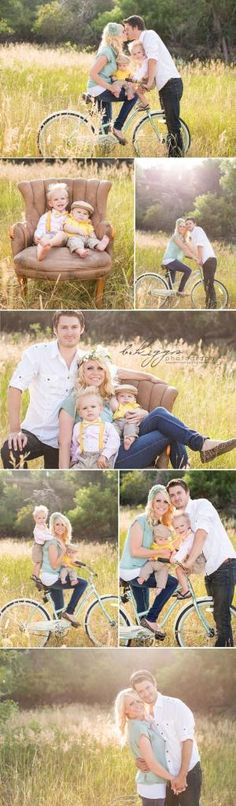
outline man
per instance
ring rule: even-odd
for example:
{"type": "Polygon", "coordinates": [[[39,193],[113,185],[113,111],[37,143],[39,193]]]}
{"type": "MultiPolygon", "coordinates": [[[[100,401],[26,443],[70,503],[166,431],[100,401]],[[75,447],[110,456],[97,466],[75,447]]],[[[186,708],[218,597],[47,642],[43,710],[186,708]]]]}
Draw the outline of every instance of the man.
{"type": "Polygon", "coordinates": [[[27,461],[43,456],[45,468],[58,468],[58,415],[61,403],[74,387],[74,383],[77,371],[78,360],[84,352],[78,349],[78,344],[84,329],[84,317],[81,311],[65,311],[61,310],[55,312],[53,318],[53,330],[56,340],[34,344],[26,349],[10,380],[8,399],[10,432],[1,452],[4,469],[21,466],[23,453],[27,458],[23,458],[23,466],[27,468],[27,461]],[[22,392],[28,388],[30,393],[30,399],[24,420],[20,424],[20,415],[22,392]]]}
{"type": "MultiPolygon", "coordinates": [[[[131,675],[130,684],[140,697],[149,707],[150,716],[153,716],[154,722],[165,742],[166,758],[168,769],[175,778],[175,792],[168,788],[165,802],[165,806],[182,806],[199,806],[200,801],[201,783],[202,778],[198,748],[194,736],[194,719],[191,710],[179,699],[165,696],[157,691],[155,678],[149,671],[141,670],[131,675]]],[[[144,761],[140,759],[136,764],[144,771],[148,769],[144,761]]]]}
{"type": "Polygon", "coordinates": [[[148,62],[148,79],[145,83],[146,90],[150,90],[155,82],[159,92],[160,102],[165,114],[168,131],[169,135],[168,140],[168,157],[179,157],[183,156],[183,144],[181,132],[181,125],[179,117],[180,113],[180,102],[183,92],[183,84],[180,75],[172,58],[168,50],[162,40],[154,30],[146,30],[143,18],[139,16],[131,16],[123,21],[125,31],[125,35],[129,41],[137,40],[142,43],[148,62]]]}
{"type": "Polygon", "coordinates": [[[187,483],[181,479],[169,481],[167,488],[171,501],[175,508],[183,510],[189,514],[192,529],[195,535],[192,549],[188,558],[183,564],[185,570],[190,571],[193,564],[202,551],[206,560],[206,572],[205,581],[207,593],[213,598],[214,614],[217,632],[216,647],[233,647],[233,640],[230,607],[233,599],[236,576],[236,553],[214,506],[206,498],[191,500],[187,483]]]}
{"type": "Polygon", "coordinates": [[[197,226],[195,220],[191,218],[186,218],[186,224],[187,228],[191,234],[191,243],[197,250],[198,259],[203,269],[204,284],[206,295],[206,307],[212,309],[216,308],[216,296],[214,286],[214,281],[217,265],[216,255],[208,238],[204,230],[199,226],[197,226]]]}

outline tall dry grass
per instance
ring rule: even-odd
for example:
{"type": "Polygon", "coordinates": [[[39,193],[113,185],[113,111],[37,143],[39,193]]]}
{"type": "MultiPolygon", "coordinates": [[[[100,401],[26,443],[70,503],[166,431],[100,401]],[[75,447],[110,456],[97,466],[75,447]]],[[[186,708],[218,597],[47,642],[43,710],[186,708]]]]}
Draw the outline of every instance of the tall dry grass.
{"type": "Polygon", "coordinates": [[[8,228],[15,222],[24,220],[25,215],[23,199],[17,187],[18,182],[52,177],[59,178],[73,178],[102,179],[109,180],[112,184],[108,199],[106,218],[113,225],[114,233],[113,266],[111,274],[106,279],[103,308],[133,308],[133,240],[134,236],[133,191],[133,169],[124,163],[107,166],[97,163],[89,164],[82,162],[78,164],[74,161],[65,163],[56,162],[52,166],[44,163],[23,164],[19,165],[0,163],[0,265],[1,269],[0,292],[0,307],[12,309],[23,308],[49,309],[62,307],[69,308],[79,307],[84,308],[95,308],[95,282],[74,280],[56,283],[46,280],[28,280],[28,288],[26,300],[21,294],[15,272],[8,228]]]}
{"type": "MultiPolygon", "coordinates": [[[[177,388],[178,396],[174,405],[174,414],[185,422],[190,427],[211,438],[229,439],[234,435],[232,413],[236,409],[235,360],[233,352],[229,347],[223,354],[219,347],[213,343],[206,347],[202,343],[201,338],[196,344],[189,344],[181,339],[173,341],[161,340],[157,339],[150,350],[144,349],[142,354],[142,342],[136,337],[131,344],[120,342],[112,343],[111,352],[114,363],[118,366],[150,372],[160,379],[177,388]]],[[[23,350],[30,342],[30,336],[17,338],[2,334],[0,341],[0,359],[1,375],[0,384],[1,416],[1,427],[0,436],[2,440],[8,430],[8,421],[6,397],[8,383],[14,367],[19,360],[23,350]]],[[[221,456],[208,464],[208,468],[235,469],[235,450],[221,456]]],[[[189,457],[192,468],[202,467],[199,454],[188,449],[189,457]]],[[[25,411],[28,399],[28,393],[24,393],[22,410],[25,411]]],[[[118,325],[113,321],[113,336],[118,325]]]]}
{"type": "MultiPolygon", "coordinates": [[[[88,76],[95,55],[64,48],[51,49],[28,44],[2,45],[0,51],[1,84],[0,99],[2,114],[0,137],[0,152],[4,157],[19,156],[37,156],[36,135],[41,121],[50,113],[61,108],[81,109],[81,94],[86,88],[88,76]]],[[[190,64],[180,64],[180,69],[184,84],[184,93],[181,105],[181,115],[188,125],[192,134],[192,144],[188,156],[235,156],[235,128],[232,114],[235,73],[234,67],[219,61],[213,61],[203,64],[198,60],[190,64]]],[[[128,143],[126,147],[117,146],[112,152],[112,156],[134,156],[131,130],[128,134],[128,143]]],[[[152,108],[158,108],[159,104],[156,92],[152,91],[150,98],[152,108]]],[[[87,108],[82,104],[83,113],[87,108]]]]}
{"type": "MultiPolygon", "coordinates": [[[[170,236],[166,233],[160,232],[156,234],[149,232],[136,231],[135,242],[135,277],[137,278],[142,274],[148,272],[160,273],[163,274],[161,267],[163,256],[170,236]]],[[[214,249],[217,257],[217,266],[216,279],[223,283],[227,288],[229,295],[229,308],[235,309],[236,305],[236,248],[234,244],[226,244],[219,241],[212,243],[214,249]]],[[[191,298],[187,296],[180,298],[178,309],[186,309],[191,308],[191,298]]],[[[191,267],[193,273],[197,268],[197,264],[185,257],[183,262],[191,267]]],[[[177,273],[176,278],[177,282],[181,279],[181,274],[177,273]]],[[[191,286],[191,276],[187,287],[191,286]]]]}
{"type": "MultiPolygon", "coordinates": [[[[71,706],[37,709],[26,712],[22,711],[9,719],[2,734],[0,751],[1,755],[1,789],[0,802],[1,806],[49,806],[66,806],[76,800],[77,806],[90,806],[94,802],[98,806],[125,806],[126,799],[135,795],[135,775],[136,771],[134,760],[128,747],[120,748],[115,735],[112,713],[97,706],[91,707],[78,704],[71,706]]],[[[235,800],[234,777],[234,725],[228,717],[212,718],[198,715],[196,721],[198,742],[201,755],[203,771],[203,791],[200,806],[234,806],[235,800]]]]}

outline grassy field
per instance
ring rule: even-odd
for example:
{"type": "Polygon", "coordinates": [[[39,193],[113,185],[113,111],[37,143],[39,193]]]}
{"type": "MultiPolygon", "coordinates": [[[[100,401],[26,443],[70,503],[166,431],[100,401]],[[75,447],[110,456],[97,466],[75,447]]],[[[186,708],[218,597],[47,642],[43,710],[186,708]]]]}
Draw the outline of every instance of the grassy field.
{"type": "MultiPolygon", "coordinates": [[[[90,806],[94,802],[98,806],[125,806],[127,798],[135,795],[135,767],[133,759],[126,745],[122,750],[116,740],[111,713],[97,706],[91,707],[76,703],[71,706],[37,709],[26,712],[22,711],[10,718],[6,723],[2,732],[0,753],[1,761],[1,783],[0,806],[52,806],[66,806],[76,800],[77,806],[90,806]]],[[[203,771],[203,791],[200,806],[235,806],[234,777],[234,748],[235,726],[229,719],[198,716],[196,721],[197,727],[197,737],[201,755],[203,771]]],[[[133,806],[138,806],[140,801],[134,797],[132,801],[133,806]]]]}
{"type": "MultiPolygon", "coordinates": [[[[0,608],[8,601],[15,598],[28,596],[43,604],[42,595],[37,590],[31,578],[32,570],[31,550],[32,544],[22,539],[18,541],[11,539],[0,539],[0,608]]],[[[98,575],[95,584],[100,594],[111,593],[117,595],[117,552],[113,544],[109,543],[104,544],[80,541],[79,546],[79,552],[80,560],[91,566],[98,575]]],[[[50,635],[49,647],[61,646],[72,647],[80,647],[92,646],[82,626],[77,629],[70,629],[64,638],[50,635]]],[[[83,625],[83,619],[88,606],[88,602],[82,609],[79,616],[79,620],[83,625]]],[[[7,637],[3,637],[0,642],[3,649],[10,646],[7,637]]],[[[88,578],[86,571],[79,569],[78,574],[82,577],[88,578]]],[[[46,607],[51,613],[51,605],[47,603],[46,607]]],[[[65,593],[65,600],[69,599],[69,592],[65,593]]],[[[96,597],[92,594],[89,603],[96,597]]]]}
{"type": "MultiPolygon", "coordinates": [[[[137,231],[135,239],[135,274],[136,278],[147,271],[156,272],[160,272],[163,256],[169,237],[166,233],[161,232],[157,234],[151,232],[137,231]]],[[[227,245],[220,242],[213,242],[213,247],[216,253],[218,263],[217,268],[216,279],[220,280],[227,288],[229,295],[229,307],[235,309],[236,305],[236,247],[232,245],[227,245]]],[[[186,309],[191,307],[191,298],[188,296],[180,299],[178,309],[186,309]]],[[[183,261],[195,271],[197,267],[194,262],[185,257],[183,261]]],[[[181,275],[177,273],[176,278],[180,280],[181,275]]]]}
{"type": "MultiPolygon", "coordinates": [[[[111,343],[111,355],[115,364],[128,368],[145,370],[164,380],[178,389],[178,395],[174,407],[174,414],[204,435],[208,435],[214,438],[228,439],[233,436],[232,419],[231,413],[235,408],[235,384],[234,380],[235,362],[233,351],[228,347],[223,354],[215,343],[204,348],[200,340],[194,345],[189,345],[182,340],[169,342],[155,340],[154,352],[159,349],[166,354],[165,359],[158,361],[151,357],[148,363],[142,362],[139,355],[122,355],[122,351],[128,345],[123,343],[111,343]]],[[[30,343],[30,337],[2,334],[0,342],[0,358],[1,376],[0,385],[1,419],[0,441],[7,435],[8,423],[6,397],[8,383],[14,368],[19,360],[22,352],[30,343]]],[[[227,469],[235,469],[235,450],[214,460],[208,467],[227,469]]],[[[192,468],[202,467],[199,454],[189,449],[189,456],[192,468]]],[[[132,346],[133,354],[141,344],[140,339],[134,339],[132,346]]],[[[23,413],[27,407],[28,393],[23,393],[23,413]]],[[[38,460],[30,466],[40,466],[38,460]]],[[[42,335],[37,339],[42,342],[42,335]]]]}
{"type": "MultiPolygon", "coordinates": [[[[28,44],[12,44],[0,47],[1,84],[0,99],[2,111],[2,121],[0,139],[0,152],[4,157],[19,156],[37,156],[36,136],[40,123],[49,113],[61,108],[80,109],[85,114],[89,113],[81,98],[81,94],[86,88],[88,75],[95,55],[64,48],[50,49],[28,44]]],[[[184,94],[181,104],[181,115],[188,125],[192,135],[192,145],[188,156],[215,156],[232,157],[235,153],[235,128],[233,123],[232,110],[234,93],[235,71],[233,66],[226,66],[221,62],[212,61],[204,65],[197,61],[190,64],[181,64],[180,69],[184,84],[184,94]]],[[[112,152],[112,156],[134,156],[131,140],[132,131],[128,131],[128,142],[126,147],[117,146],[112,152]]],[[[150,95],[152,109],[160,106],[154,90],[150,95]]],[[[102,156],[98,150],[95,137],[94,154],[102,156]]],[[[70,156],[83,156],[73,152],[70,156]]]]}
{"type": "Polygon", "coordinates": [[[103,308],[133,308],[133,194],[132,169],[125,164],[106,166],[79,164],[72,162],[64,164],[58,162],[53,165],[37,163],[30,165],[0,164],[0,261],[1,273],[0,296],[0,307],[14,309],[26,307],[40,309],[66,307],[95,308],[95,281],[86,282],[73,280],[58,284],[48,280],[28,281],[28,291],[26,299],[22,296],[14,269],[9,232],[10,225],[20,220],[24,220],[24,206],[23,199],[17,187],[17,182],[52,177],[59,178],[94,178],[110,180],[112,185],[108,198],[106,218],[114,227],[113,269],[106,281],[103,308]]]}
{"type": "MultiPolygon", "coordinates": [[[[130,507],[120,507],[120,533],[119,537],[120,557],[122,552],[128,529],[137,515],[143,513],[143,506],[135,509],[130,507]]],[[[183,606],[184,602],[179,602],[173,613],[168,620],[164,627],[165,631],[167,634],[163,646],[176,646],[176,642],[174,637],[173,630],[174,624],[178,614],[181,610],[183,606]]],[[[195,575],[191,577],[191,579],[195,593],[198,597],[207,595],[203,577],[195,575]]],[[[222,517],[222,521],[233,544],[236,550],[236,542],[235,521],[222,517]]],[[[130,604],[125,604],[125,612],[131,616],[133,622],[133,611],[130,604]]],[[[164,617],[173,601],[174,600],[169,600],[163,609],[162,614],[164,617]]],[[[150,589],[150,606],[155,597],[155,592],[150,589]]],[[[234,603],[236,607],[236,591],[235,589],[234,603]]],[[[132,646],[135,646],[135,641],[132,641],[132,646]]],[[[170,573],[173,573],[170,568],[170,573]]]]}

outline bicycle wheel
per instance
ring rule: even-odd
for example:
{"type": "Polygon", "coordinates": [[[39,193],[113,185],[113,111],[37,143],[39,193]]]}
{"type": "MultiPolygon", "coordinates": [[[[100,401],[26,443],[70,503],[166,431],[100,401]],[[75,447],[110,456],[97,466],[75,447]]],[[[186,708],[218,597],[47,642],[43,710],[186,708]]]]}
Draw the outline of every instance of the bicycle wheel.
{"type": "MultiPolygon", "coordinates": [[[[168,132],[164,113],[161,111],[159,112],[151,112],[139,121],[133,132],[133,145],[137,156],[161,156],[166,157],[168,150],[168,132]]],[[[191,140],[190,132],[185,122],[181,119],[180,119],[184,153],[187,153],[190,146],[191,140]]]]}
{"type": "Polygon", "coordinates": [[[70,157],[91,156],[92,151],[96,144],[95,129],[91,122],[84,116],[78,112],[62,110],[55,113],[49,116],[43,120],[38,131],[37,140],[37,144],[40,155],[44,157],[70,157]]]}
{"type": "MultiPolygon", "coordinates": [[[[192,306],[197,309],[205,309],[208,307],[206,303],[206,294],[203,281],[199,280],[193,287],[191,293],[192,306]]],[[[216,299],[215,309],[223,309],[228,307],[229,297],[228,291],[222,283],[218,280],[214,280],[214,288],[216,299]]]]}
{"type": "Polygon", "coordinates": [[[41,647],[45,646],[50,636],[50,630],[48,624],[50,617],[46,609],[39,603],[29,599],[23,598],[10,601],[4,606],[0,612],[0,644],[2,648],[28,648],[41,647]]]}
{"type": "MultiPolygon", "coordinates": [[[[211,598],[205,598],[201,600],[197,600],[199,609],[205,622],[206,626],[201,621],[193,603],[184,608],[178,616],[174,627],[176,640],[179,646],[184,647],[207,647],[214,646],[216,639],[216,628],[213,613],[213,603],[211,598]]],[[[234,643],[236,640],[236,608],[231,606],[232,625],[233,629],[234,643]]]]}
{"type": "Polygon", "coordinates": [[[135,282],[135,307],[142,309],[153,309],[155,310],[163,307],[165,303],[167,294],[169,289],[166,280],[159,275],[154,273],[146,273],[140,275],[135,282]]]}
{"type": "Polygon", "coordinates": [[[97,646],[118,646],[118,620],[121,619],[123,624],[130,624],[124,611],[119,606],[119,601],[118,597],[111,595],[105,595],[100,597],[102,602],[102,608],[99,601],[100,600],[94,600],[89,607],[85,617],[85,630],[92,643],[97,646]]]}

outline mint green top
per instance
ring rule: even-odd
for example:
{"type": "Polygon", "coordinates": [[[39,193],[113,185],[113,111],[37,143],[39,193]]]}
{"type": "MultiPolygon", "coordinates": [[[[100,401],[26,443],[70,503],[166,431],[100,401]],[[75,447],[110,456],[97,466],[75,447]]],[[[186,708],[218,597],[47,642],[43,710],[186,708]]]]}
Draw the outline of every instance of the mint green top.
{"type": "MultiPolygon", "coordinates": [[[[76,411],[76,396],[74,391],[72,391],[67,398],[65,398],[61,405],[60,410],[64,410],[74,419],[74,423],[82,421],[80,415],[76,411]]],[[[104,406],[100,416],[103,422],[112,422],[112,412],[109,405],[109,401],[104,401],[104,406]]]]}
{"type": "Polygon", "coordinates": [[[41,569],[42,573],[46,573],[55,576],[55,581],[58,579],[60,571],[60,567],[58,568],[53,569],[49,560],[49,547],[53,545],[57,546],[58,552],[58,557],[60,552],[61,546],[59,542],[58,542],[56,538],[52,538],[44,543],[43,548],[43,558],[42,565],[41,569]]]}
{"type": "MultiPolygon", "coordinates": [[[[112,47],[108,46],[103,46],[105,47],[100,46],[97,52],[96,57],[97,59],[102,56],[106,58],[107,60],[99,75],[108,83],[110,84],[112,75],[116,72],[117,68],[116,54],[112,47]]],[[[87,85],[88,91],[92,88],[100,85],[90,77],[87,85]]],[[[102,88],[102,91],[105,91],[105,88],[102,88]]]]}
{"type": "MultiPolygon", "coordinates": [[[[136,758],[140,757],[140,748],[139,744],[141,736],[144,735],[149,739],[155,759],[158,762],[163,766],[166,771],[168,770],[165,755],[165,743],[158,731],[157,727],[152,727],[150,723],[145,720],[136,720],[128,719],[128,739],[129,745],[133,754],[136,758]]],[[[146,784],[148,785],[162,783],[166,783],[165,779],[160,777],[151,771],[145,772],[138,770],[136,777],[136,782],[140,784],[146,784]]]]}
{"type": "Polygon", "coordinates": [[[182,260],[184,256],[184,251],[180,249],[180,248],[176,243],[174,239],[174,236],[172,236],[167,245],[162,262],[164,265],[174,260],[182,260]]]}
{"type": "Polygon", "coordinates": [[[124,546],[123,552],[121,558],[120,565],[120,569],[126,569],[139,568],[146,563],[148,558],[135,557],[131,556],[130,547],[130,534],[132,526],[136,523],[142,527],[143,533],[142,546],[149,549],[153,541],[153,531],[148,523],[147,518],[145,514],[144,514],[137,517],[130,526],[124,546]]]}

